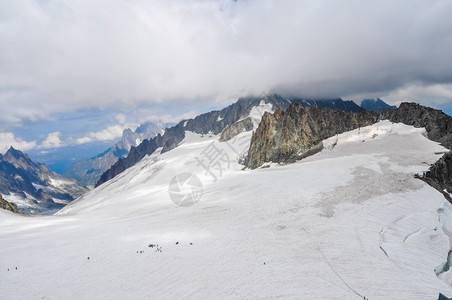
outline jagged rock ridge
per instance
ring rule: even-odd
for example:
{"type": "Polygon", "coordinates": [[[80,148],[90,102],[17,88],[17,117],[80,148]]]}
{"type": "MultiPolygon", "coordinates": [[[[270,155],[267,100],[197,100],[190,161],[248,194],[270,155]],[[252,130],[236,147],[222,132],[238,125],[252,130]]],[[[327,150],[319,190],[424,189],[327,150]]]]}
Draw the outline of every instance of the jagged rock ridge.
{"type": "Polygon", "coordinates": [[[387,119],[395,123],[402,123],[419,128],[424,127],[427,132],[428,139],[441,143],[445,147],[452,150],[452,117],[439,110],[438,110],[415,103],[404,102],[395,110],[386,110],[381,112],[381,119],[387,119]]]}
{"type": "Polygon", "coordinates": [[[222,132],[220,137],[220,141],[224,142],[229,140],[244,131],[248,131],[253,130],[254,126],[253,121],[251,117],[247,117],[247,118],[238,121],[226,127],[222,132]]]}
{"type": "Polygon", "coordinates": [[[430,166],[429,170],[420,178],[439,191],[445,196],[447,200],[452,203],[452,153],[450,152],[445,154],[436,162],[430,166]]]}
{"type": "Polygon", "coordinates": [[[370,125],[378,121],[379,117],[377,113],[365,111],[358,113],[347,113],[343,111],[326,108],[312,108],[306,107],[297,102],[293,102],[286,112],[279,110],[273,114],[265,113],[258,128],[251,138],[251,142],[246,162],[246,166],[253,169],[260,166],[266,162],[274,162],[285,163],[297,160],[319,151],[323,148],[322,140],[327,138],[356,128],[370,125]]]}
{"type": "Polygon", "coordinates": [[[140,144],[142,140],[151,138],[162,132],[167,126],[171,126],[171,123],[155,122],[148,122],[141,125],[133,132],[130,128],[124,130],[120,141],[104,152],[96,156],[89,159],[78,161],[71,165],[63,174],[66,177],[76,179],[81,185],[88,186],[94,186],[104,172],[108,170],[120,158],[125,158],[128,154],[132,146],[136,146],[140,144]]]}
{"type": "Polygon", "coordinates": [[[388,109],[380,113],[376,112],[364,111],[360,113],[346,113],[329,109],[309,108],[304,107],[297,103],[292,103],[286,112],[278,111],[273,114],[265,114],[258,128],[252,138],[246,162],[246,166],[250,168],[256,168],[267,162],[287,163],[308,156],[312,151],[321,150],[321,141],[336,134],[376,123],[380,120],[387,119],[396,123],[402,123],[416,127],[425,127],[429,139],[440,143],[448,149],[452,148],[452,118],[440,111],[414,103],[402,103],[398,109],[394,110],[388,109]]]}
{"type": "Polygon", "coordinates": [[[97,186],[116,176],[139,161],[146,155],[152,154],[157,148],[162,147],[162,153],[171,150],[178,146],[185,136],[185,131],[190,131],[200,134],[219,134],[228,126],[248,116],[252,108],[259,105],[263,101],[266,103],[271,103],[275,109],[284,109],[289,106],[289,102],[283,98],[277,95],[264,95],[259,97],[247,97],[241,98],[236,102],[223,109],[202,114],[193,119],[183,120],[175,126],[166,129],[163,135],[160,134],[153,138],[144,140],[141,144],[136,147],[132,147],[128,156],[124,159],[120,159],[109,169],[100,178],[96,185],[97,186]]]}
{"type": "Polygon", "coordinates": [[[63,207],[69,202],[73,200],[87,191],[87,189],[77,184],[75,180],[65,178],[51,171],[43,164],[34,162],[24,153],[11,147],[4,155],[0,155],[0,191],[9,202],[16,202],[11,200],[11,197],[20,201],[19,208],[25,212],[36,213],[51,213],[63,207]]]}
{"type": "Polygon", "coordinates": [[[297,102],[307,107],[320,108],[329,108],[346,112],[360,112],[366,110],[359,106],[354,102],[350,100],[345,101],[341,98],[327,99],[316,99],[294,98],[290,98],[291,102],[297,102]]]}

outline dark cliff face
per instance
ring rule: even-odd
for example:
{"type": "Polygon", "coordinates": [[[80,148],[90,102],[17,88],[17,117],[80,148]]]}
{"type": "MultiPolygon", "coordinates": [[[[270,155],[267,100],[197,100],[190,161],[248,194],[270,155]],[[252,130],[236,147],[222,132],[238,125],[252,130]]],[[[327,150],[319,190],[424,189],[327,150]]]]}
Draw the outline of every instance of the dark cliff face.
{"type": "Polygon", "coordinates": [[[101,175],[100,179],[96,182],[96,187],[119,174],[128,168],[132,166],[146,155],[151,154],[159,147],[164,143],[164,142],[160,133],[157,137],[150,139],[145,139],[141,144],[136,147],[131,147],[131,148],[127,157],[118,159],[110,168],[101,175]]]}
{"type": "Polygon", "coordinates": [[[442,193],[443,193],[446,198],[452,203],[452,199],[449,194],[452,194],[452,153],[450,152],[445,154],[436,162],[430,166],[429,171],[424,174],[421,178],[423,180],[442,193]],[[446,189],[447,193],[443,191],[446,189]]]}
{"type": "Polygon", "coordinates": [[[440,143],[445,147],[452,150],[452,117],[451,117],[439,110],[413,103],[404,102],[395,110],[386,110],[381,113],[381,118],[390,120],[391,122],[398,123],[402,123],[416,127],[425,127],[429,139],[440,143]]]}
{"type": "Polygon", "coordinates": [[[103,173],[96,185],[96,187],[114,177],[138,162],[146,155],[152,154],[157,148],[162,147],[162,153],[166,152],[175,148],[180,144],[185,137],[185,131],[191,131],[200,134],[219,134],[228,126],[249,115],[250,111],[254,106],[258,106],[261,101],[272,104],[275,109],[284,109],[289,106],[289,102],[278,95],[266,95],[261,97],[253,97],[241,98],[233,104],[219,111],[214,111],[197,116],[194,119],[184,120],[175,126],[166,129],[163,135],[158,134],[155,138],[148,140],[144,140],[141,144],[136,147],[132,147],[129,154],[126,158],[118,160],[110,169],[103,173]]]}
{"type": "Polygon", "coordinates": [[[271,162],[288,163],[305,157],[322,149],[322,140],[335,135],[341,133],[360,127],[371,125],[379,120],[379,114],[374,112],[348,113],[338,110],[334,110],[326,108],[311,108],[305,107],[299,103],[293,102],[287,111],[278,111],[273,114],[265,113],[258,128],[252,137],[246,161],[246,166],[253,169],[258,167],[267,162],[271,162]]]}
{"type": "Polygon", "coordinates": [[[261,101],[272,104],[278,111],[273,114],[265,113],[257,130],[253,135],[245,165],[250,168],[256,168],[267,162],[291,162],[302,158],[322,149],[322,140],[340,133],[373,124],[383,119],[387,119],[393,122],[399,122],[417,127],[425,127],[429,138],[442,144],[448,148],[452,148],[452,118],[440,111],[412,103],[402,103],[398,109],[390,109],[380,112],[362,111],[358,113],[342,111],[339,106],[349,102],[338,99],[332,99],[330,105],[336,100],[334,109],[306,107],[306,101],[294,102],[289,107],[288,101],[277,95],[267,95],[263,97],[255,97],[241,98],[235,103],[219,111],[214,111],[200,115],[193,119],[185,120],[175,126],[166,129],[165,133],[149,140],[145,140],[138,146],[131,149],[127,158],[121,159],[102,175],[96,186],[101,184],[112,178],[138,162],[146,155],[152,154],[157,148],[162,147],[162,152],[166,152],[178,146],[185,136],[185,131],[190,131],[200,134],[217,134],[222,133],[221,140],[227,140],[238,132],[251,129],[250,121],[245,118],[254,106],[258,106],[261,101]]]}
{"type": "MultiPolygon", "coordinates": [[[[324,108],[306,108],[297,103],[292,103],[286,112],[279,111],[273,114],[266,113],[252,138],[246,162],[246,166],[250,168],[256,168],[267,162],[285,163],[300,159],[322,148],[321,141],[336,134],[351,130],[356,128],[373,124],[380,120],[387,119],[395,123],[402,123],[416,127],[422,127],[426,129],[428,138],[441,144],[448,149],[452,149],[452,118],[441,111],[413,103],[402,103],[398,109],[389,109],[380,113],[376,112],[364,111],[360,113],[347,113],[324,108]]],[[[446,168],[438,166],[432,174],[442,182],[446,182],[442,179],[442,174],[447,178],[446,168]]]]}

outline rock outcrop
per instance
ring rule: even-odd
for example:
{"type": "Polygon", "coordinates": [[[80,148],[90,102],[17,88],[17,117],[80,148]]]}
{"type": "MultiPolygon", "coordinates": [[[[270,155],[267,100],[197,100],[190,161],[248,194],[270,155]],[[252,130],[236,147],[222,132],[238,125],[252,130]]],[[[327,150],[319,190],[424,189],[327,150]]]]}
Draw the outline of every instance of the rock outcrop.
{"type": "Polygon", "coordinates": [[[77,184],[75,180],[65,178],[51,171],[43,164],[37,163],[32,161],[29,156],[11,147],[4,156],[0,154],[0,191],[9,202],[13,202],[10,197],[21,199],[21,209],[27,212],[34,213],[50,213],[62,208],[66,204],[85,193],[87,189],[77,184]]]}
{"type": "Polygon", "coordinates": [[[371,125],[379,120],[379,113],[364,111],[360,113],[347,112],[325,108],[308,108],[296,102],[292,103],[286,112],[279,110],[273,114],[265,113],[258,128],[252,137],[246,161],[246,166],[253,169],[258,167],[267,162],[289,163],[305,157],[322,149],[323,145],[322,140],[335,135],[341,133],[360,127],[371,125]]]}
{"type": "Polygon", "coordinates": [[[223,130],[220,137],[220,141],[223,142],[227,141],[233,138],[239,134],[245,131],[249,131],[253,130],[253,121],[251,117],[248,117],[244,119],[236,122],[230,125],[223,130]]]}
{"type": "Polygon", "coordinates": [[[108,170],[103,174],[97,183],[96,187],[114,177],[122,172],[126,169],[134,165],[146,155],[150,155],[158,148],[162,147],[162,153],[173,149],[179,145],[185,137],[185,131],[191,131],[198,134],[220,134],[225,128],[241,119],[246,118],[249,114],[252,108],[259,105],[263,101],[266,103],[271,103],[275,109],[284,109],[289,106],[289,102],[283,98],[277,95],[265,95],[260,97],[249,97],[241,98],[236,102],[221,110],[202,114],[193,119],[183,120],[175,126],[166,129],[163,135],[158,135],[151,139],[144,140],[141,144],[136,147],[132,147],[127,157],[119,160],[108,170]]]}
{"type": "Polygon", "coordinates": [[[120,141],[104,152],[92,158],[78,161],[72,164],[63,174],[64,177],[76,179],[82,186],[94,186],[104,172],[108,170],[119,158],[125,158],[128,154],[132,146],[136,146],[140,144],[142,140],[151,138],[162,132],[167,127],[173,125],[172,123],[154,122],[148,122],[141,125],[134,131],[128,128],[124,130],[120,141]]]}
{"type": "Polygon", "coordinates": [[[452,195],[452,152],[448,152],[441,157],[437,162],[430,166],[429,170],[420,178],[439,191],[452,203],[452,199],[450,195],[452,195]]]}
{"type": "Polygon", "coordinates": [[[265,114],[258,128],[252,138],[246,162],[246,166],[250,168],[256,168],[267,162],[287,163],[305,157],[322,148],[321,141],[336,134],[351,130],[356,128],[373,124],[380,120],[387,119],[395,123],[402,123],[416,127],[422,127],[426,129],[428,138],[441,144],[448,149],[452,149],[452,118],[440,111],[414,103],[402,103],[398,109],[388,109],[381,112],[364,111],[359,113],[351,113],[323,108],[307,108],[297,103],[292,103],[286,112],[278,111],[273,114],[265,114]]]}
{"type": "Polygon", "coordinates": [[[439,110],[413,103],[404,102],[400,104],[399,108],[395,110],[386,110],[381,113],[381,119],[387,119],[395,123],[402,123],[416,127],[425,127],[429,139],[440,143],[445,147],[452,150],[452,117],[439,110]]]}
{"type": "Polygon", "coordinates": [[[3,198],[1,193],[0,196],[0,208],[11,211],[11,212],[18,213],[22,213],[18,208],[16,204],[11,202],[9,202],[4,199],[3,198]]]}

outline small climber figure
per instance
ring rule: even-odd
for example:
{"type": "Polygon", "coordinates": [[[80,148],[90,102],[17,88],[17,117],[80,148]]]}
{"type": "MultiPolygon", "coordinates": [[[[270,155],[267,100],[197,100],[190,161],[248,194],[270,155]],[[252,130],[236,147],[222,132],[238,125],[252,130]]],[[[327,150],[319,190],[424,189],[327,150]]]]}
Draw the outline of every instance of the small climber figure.
{"type": "Polygon", "coordinates": [[[17,270],[18,269],[16,265],[15,269],[17,270]]]}
{"type": "Polygon", "coordinates": [[[90,257],[88,255],[87,260],[90,260],[90,257]]]}
{"type": "Polygon", "coordinates": [[[180,242],[176,242],[176,245],[180,244],[178,243],[180,242]]]}

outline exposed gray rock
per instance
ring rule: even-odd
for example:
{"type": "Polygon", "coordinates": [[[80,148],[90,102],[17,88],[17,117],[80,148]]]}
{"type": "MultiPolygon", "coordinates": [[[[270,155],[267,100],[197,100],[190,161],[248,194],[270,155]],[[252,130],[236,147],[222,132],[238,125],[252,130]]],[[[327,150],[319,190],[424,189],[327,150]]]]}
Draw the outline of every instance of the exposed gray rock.
{"type": "Polygon", "coordinates": [[[11,212],[18,213],[22,213],[18,208],[16,204],[11,202],[9,202],[4,199],[3,198],[1,193],[0,196],[0,208],[11,211],[11,212]]]}
{"type": "Polygon", "coordinates": [[[387,119],[395,123],[402,123],[416,127],[424,127],[427,132],[428,138],[432,140],[440,143],[445,147],[452,150],[452,117],[442,112],[442,111],[420,105],[416,103],[411,103],[405,102],[401,104],[397,110],[386,110],[381,113],[381,119],[387,119]]]}
{"type": "Polygon", "coordinates": [[[11,194],[22,199],[21,203],[28,203],[25,205],[18,205],[23,211],[33,213],[51,213],[63,207],[67,203],[82,195],[87,189],[77,184],[75,180],[66,178],[49,170],[46,165],[34,162],[24,153],[11,147],[3,157],[0,153],[0,191],[7,199],[11,194]]]}
{"type": "Polygon", "coordinates": [[[184,120],[175,126],[166,129],[163,135],[158,135],[152,139],[146,140],[136,147],[132,147],[129,154],[126,158],[120,159],[108,170],[103,174],[97,183],[96,187],[112,178],[138,162],[146,155],[152,154],[157,148],[162,147],[162,153],[173,149],[179,145],[185,137],[185,131],[190,131],[199,134],[219,134],[228,126],[248,116],[252,108],[259,105],[263,101],[266,103],[271,103],[275,109],[284,109],[289,106],[289,102],[283,98],[277,95],[264,95],[259,97],[250,97],[240,98],[238,101],[219,111],[214,111],[200,115],[192,119],[184,120]]]}
{"type": "Polygon", "coordinates": [[[253,121],[251,117],[249,117],[242,120],[236,122],[230,125],[223,130],[220,137],[220,141],[222,142],[227,141],[233,138],[239,134],[245,131],[249,131],[253,130],[253,121]]]}
{"type": "Polygon", "coordinates": [[[431,165],[428,172],[427,172],[420,178],[439,191],[452,203],[452,199],[449,194],[452,194],[452,152],[448,152],[441,157],[438,161],[431,165]]]}
{"type": "Polygon", "coordinates": [[[348,113],[338,110],[334,110],[326,108],[309,108],[293,101],[288,110],[284,112],[279,110],[273,114],[265,113],[258,128],[252,137],[251,142],[246,161],[246,166],[253,169],[258,167],[267,162],[289,163],[305,157],[319,151],[323,148],[322,140],[335,135],[341,133],[360,127],[371,125],[379,120],[379,113],[364,111],[360,113],[348,113]]]}
{"type": "Polygon", "coordinates": [[[148,122],[141,125],[134,131],[128,128],[124,130],[120,141],[104,152],[94,157],[76,162],[69,167],[63,174],[66,177],[76,179],[81,185],[88,186],[94,186],[104,172],[108,170],[111,166],[117,162],[119,158],[125,158],[128,154],[131,148],[140,144],[142,140],[152,138],[163,131],[166,127],[173,125],[172,123],[154,122],[148,122]]]}
{"type": "Polygon", "coordinates": [[[336,134],[351,130],[359,127],[371,125],[382,119],[387,119],[396,123],[402,123],[416,127],[422,127],[426,129],[428,138],[440,143],[448,149],[452,149],[452,118],[440,111],[414,103],[402,103],[398,109],[394,110],[390,109],[379,112],[364,111],[359,113],[350,113],[324,108],[305,108],[297,103],[292,103],[286,112],[278,111],[273,114],[265,114],[257,130],[253,135],[245,165],[250,168],[256,168],[267,162],[287,163],[307,156],[321,149],[321,141],[336,134]]]}

